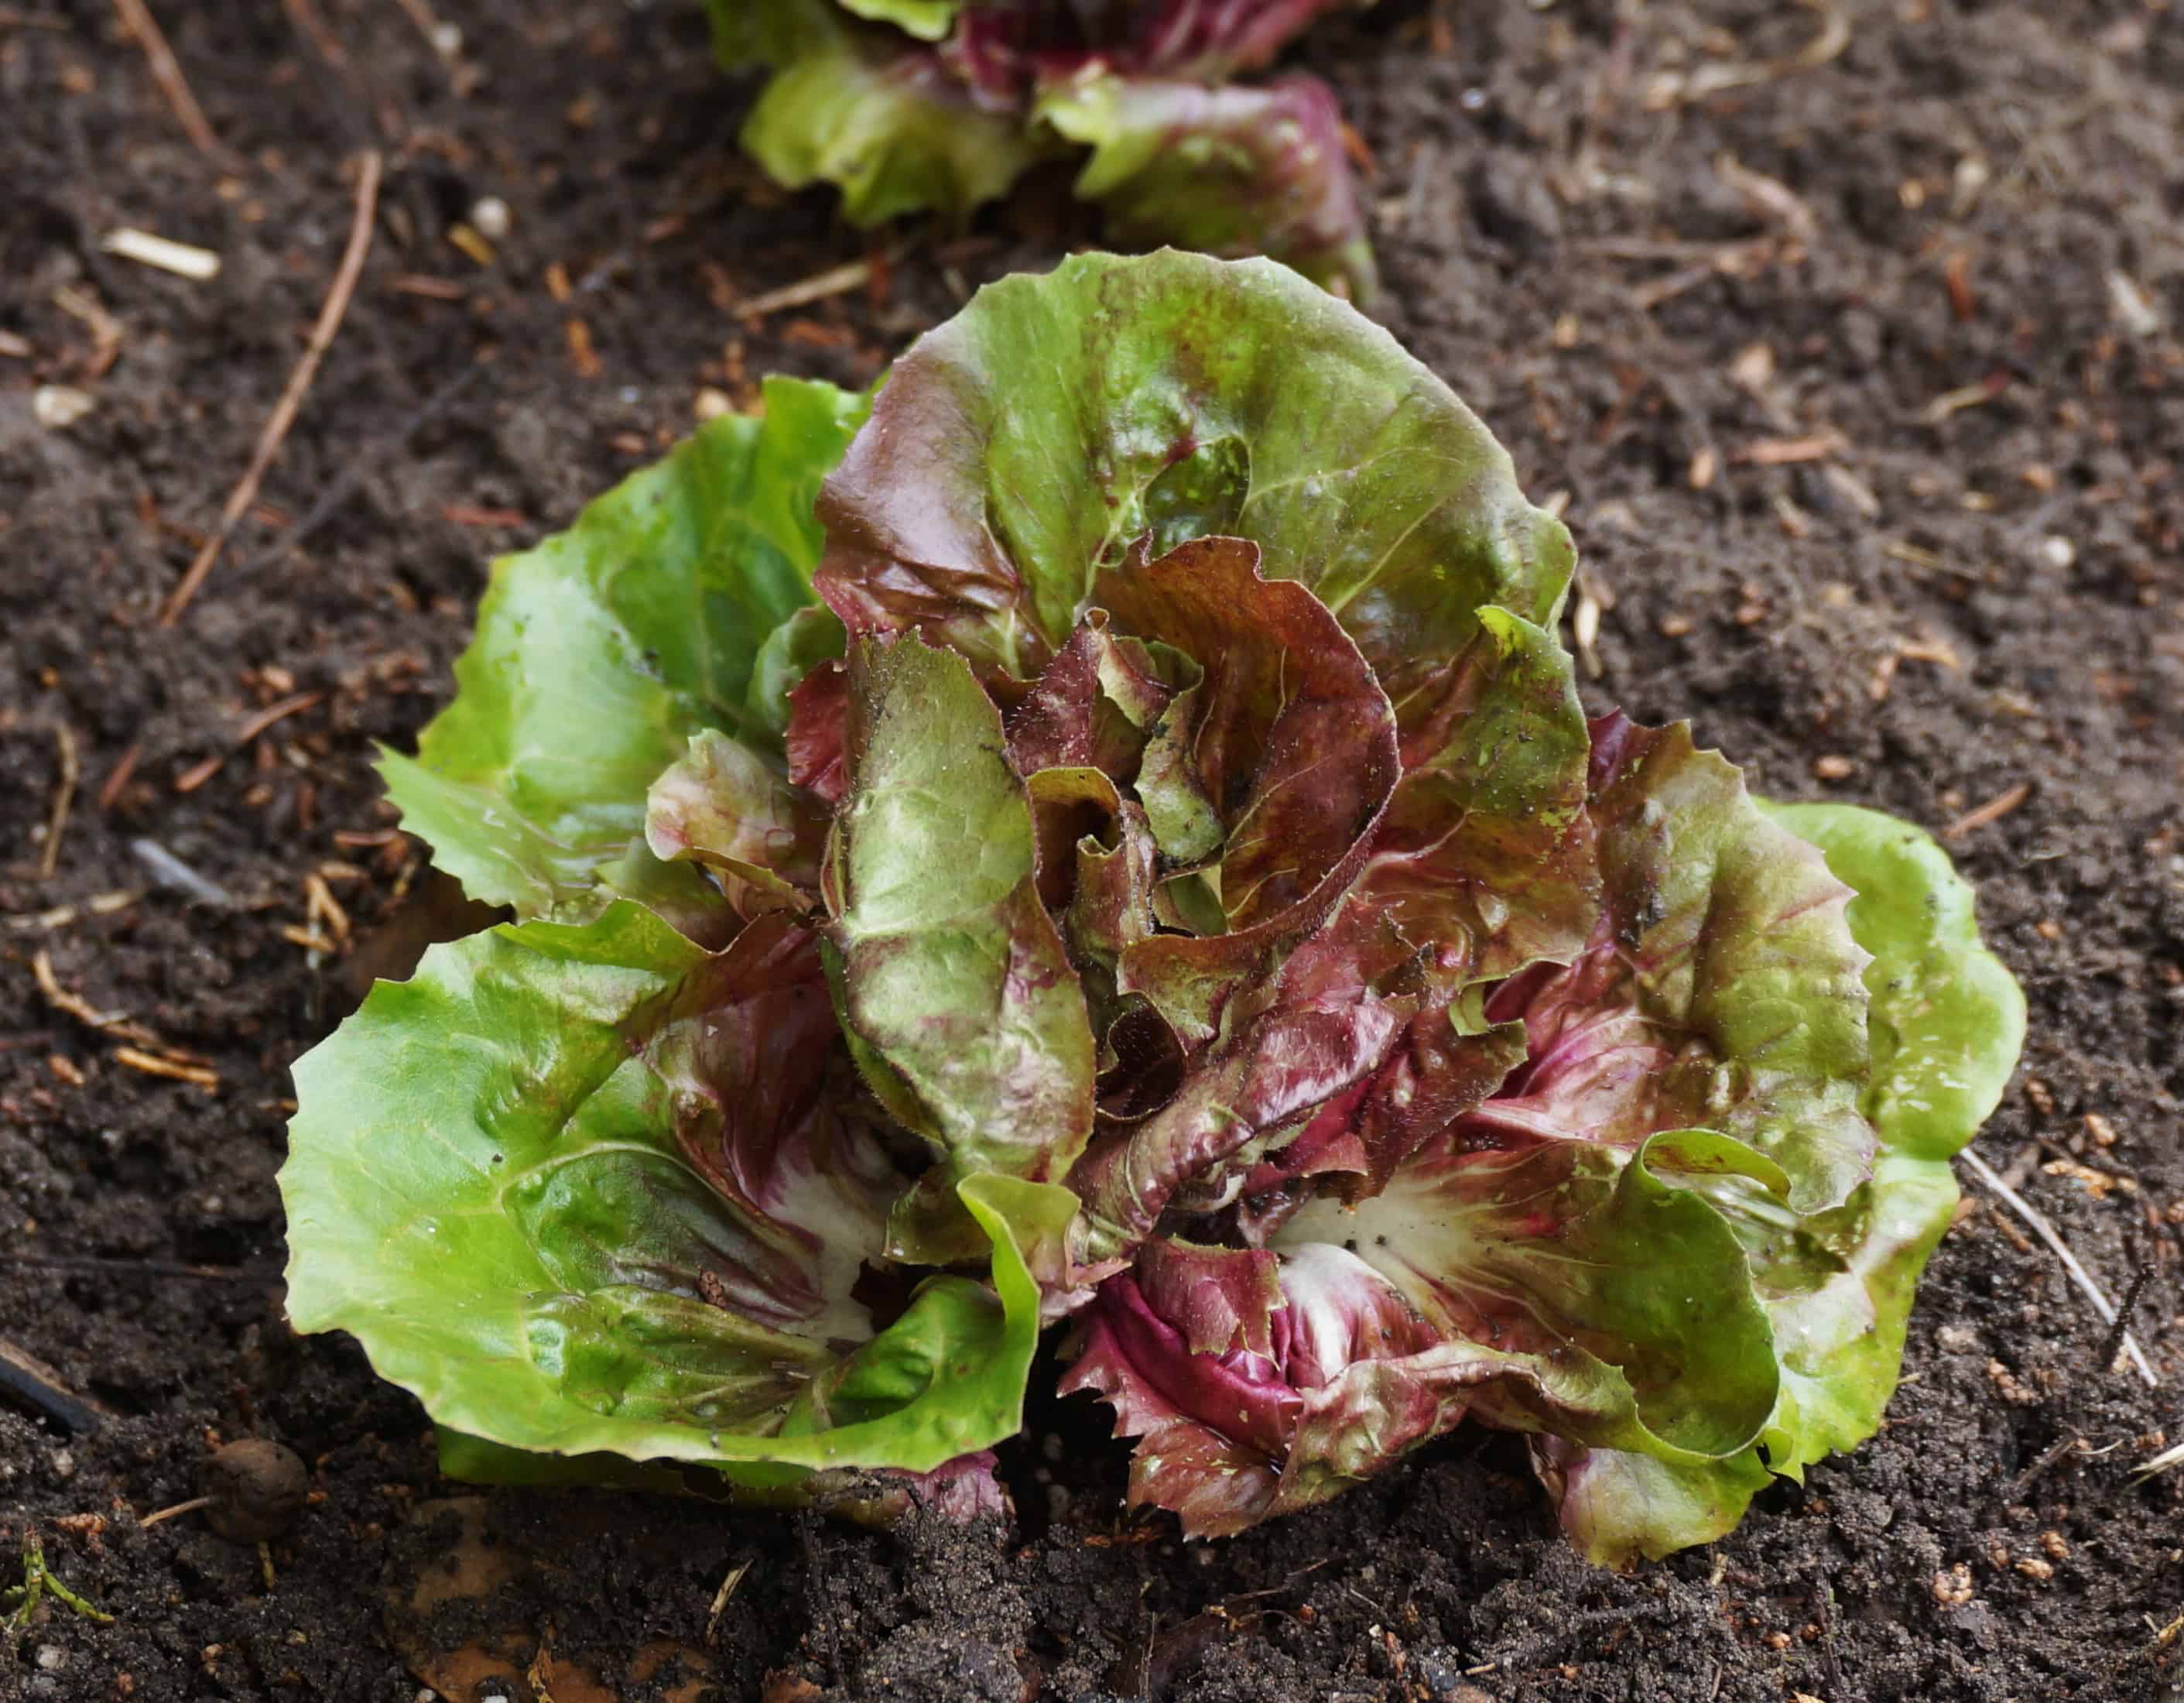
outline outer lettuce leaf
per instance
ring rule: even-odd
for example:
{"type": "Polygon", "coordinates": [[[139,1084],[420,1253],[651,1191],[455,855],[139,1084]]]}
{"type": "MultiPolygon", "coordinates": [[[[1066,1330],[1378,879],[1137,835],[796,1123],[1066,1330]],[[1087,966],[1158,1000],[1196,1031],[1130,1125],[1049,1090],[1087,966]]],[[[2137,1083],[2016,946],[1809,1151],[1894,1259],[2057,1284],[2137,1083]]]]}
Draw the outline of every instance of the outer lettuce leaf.
{"type": "Polygon", "coordinates": [[[1712,1127],[1749,1143],[1789,1173],[1791,1206],[1802,1214],[1839,1205],[1869,1173],[1875,1139],[1858,1103],[1868,1071],[1866,954],[1854,941],[1843,914],[1851,891],[1830,876],[1819,853],[1759,813],[1736,772],[1717,754],[1695,749],[1687,725],[1641,730],[1617,715],[1595,724],[1590,812],[1598,843],[1604,907],[1591,946],[1566,970],[1536,969],[1500,989],[1488,1008],[1496,1019],[1524,1018],[1532,1058],[1505,1092],[1474,1115],[1474,1127],[1528,1136],[1634,1144],[1663,1130],[1712,1127]]]}
{"type": "Polygon", "coordinates": [[[1853,806],[1769,804],[1768,814],[1824,852],[1831,871],[1857,889],[1848,913],[1852,934],[1874,957],[1866,969],[1874,1066],[1864,1105],[1880,1136],[1882,1156],[1869,1188],[1820,1233],[1839,1245],[1849,1242],[1842,1270],[1814,1293],[1787,1296],[1773,1307],[1783,1348],[1785,1399],[1765,1441],[1771,1464],[1786,1472],[1861,1442],[1875,1430],[1899,1373],[1905,1326],[1919,1275],[1953,1215],[1959,1193],[1947,1160],[1969,1142],[2002,1097],[2022,1047],[2026,1004],[2014,978],[1980,940],[1972,891],[1935,840],[1912,824],[1853,806]]]}
{"type": "Polygon", "coordinates": [[[1878,1164],[1874,1178],[1822,1231],[1824,1244],[1840,1249],[1841,1267],[1813,1287],[1795,1290],[1769,1301],[1784,1371],[1783,1396],[1763,1438],[1768,1462],[1775,1471],[1801,1480],[1804,1466],[1856,1446],[1875,1432],[1900,1375],[1906,1323],[1919,1276],[1953,1216],[1959,1193],[1945,1163],[1890,1154],[1878,1164]]]}
{"type": "MultiPolygon", "coordinates": [[[[1847,917],[1855,941],[1873,957],[1864,969],[1873,1069],[1863,1102],[1881,1143],[1873,1177],[1841,1207],[1806,1223],[1799,1238],[1825,1256],[1810,1263],[1811,1279],[1771,1298],[1768,1305],[1781,1361],[1782,1392],[1761,1440],[1765,1451],[1702,1466],[1667,1464],[1617,1452],[1535,1443],[1535,1462],[1559,1504],[1563,1528],[1593,1561],[1618,1565],[1716,1538],[1733,1527],[1771,1471],[1801,1479],[1804,1466],[1861,1443],[1875,1431],[1900,1373],[1905,1326],[1919,1272],[1953,1217],[1959,1192],[1946,1160],[1969,1141],[2000,1099],[2021,1048],[2025,1015],[2022,991],[1979,937],[1972,891],[1936,841],[1910,824],[1852,806],[1760,804],[1766,815],[1824,852],[1831,873],[1856,889],[1847,917]]],[[[1768,1220],[1735,1219],[1758,1259],[1783,1258],[1788,1237],[1768,1220]]]]}
{"type": "Polygon", "coordinates": [[[1268,578],[1301,579],[1337,615],[1391,694],[1412,659],[1456,654],[1479,632],[1478,609],[1493,604],[1544,623],[1558,610],[1574,563],[1567,531],[1519,494],[1508,458],[1468,409],[1380,329],[1283,267],[1167,253],[1139,260],[1076,256],[1045,277],[1017,276],[988,287],[953,321],[921,339],[895,367],[867,430],[824,487],[819,509],[829,538],[821,593],[854,632],[918,628],[989,669],[1030,678],[1073,631],[1100,570],[1122,565],[1129,545],[1150,530],[1156,555],[1195,537],[1234,535],[1259,544],[1268,578]]]}
{"type": "Polygon", "coordinates": [[[384,1376],[419,1394],[437,1421],[494,1444],[543,1453],[699,1462],[779,1490],[800,1471],[844,1466],[931,1471],[1014,1432],[1038,1326],[1038,1295],[1006,1215],[967,1181],[963,1206],[993,1242],[994,1288],[952,1276],[928,1280],[900,1317],[878,1334],[849,1291],[864,1258],[877,1254],[898,1176],[850,1097],[811,1070],[831,1025],[815,953],[781,920],[757,924],[725,953],[707,953],[640,906],[618,902],[587,926],[538,923],[500,928],[430,952],[415,980],[377,986],[356,1017],[296,1067],[300,1103],[281,1181],[290,1222],[289,1313],[298,1330],[350,1329],[384,1376]]]}
{"type": "Polygon", "coordinates": [[[632,1461],[613,1455],[546,1455],[507,1448],[442,1425],[435,1428],[438,1468],[443,1476],[472,1483],[538,1488],[596,1488],[733,1499],[738,1507],[814,1505],[836,1515],[879,1527],[892,1526],[916,1507],[966,1522],[983,1516],[1007,1517],[1009,1501],[994,1473],[995,1456],[983,1450],[950,1460],[930,1472],[841,1469],[817,1472],[738,1463],[727,1479],[710,1469],[632,1461]]]}
{"type": "Polygon", "coordinates": [[[894,642],[860,639],[850,656],[850,788],[829,844],[825,882],[842,1021],[878,1093],[896,1118],[931,1142],[944,1164],[922,1187],[927,1197],[978,1170],[1058,1181],[1091,1133],[1096,1053],[1082,986],[1038,892],[1032,807],[1006,757],[1000,716],[961,659],[910,635],[894,642]]]}
{"type": "Polygon", "coordinates": [[[1595,1563],[1626,1567],[1641,1556],[1654,1561],[1679,1549],[1713,1542],[1736,1527],[1754,1496],[1773,1480],[1757,1450],[1747,1450],[1724,1460],[1694,1463],[1667,1460],[1636,1453],[1588,1448],[1552,1436],[1535,1436],[1528,1440],[1534,1468],[1557,1505],[1561,1527],[1578,1549],[1595,1563]]]}
{"type": "Polygon", "coordinates": [[[743,144],[777,181],[794,190],[827,181],[843,191],[844,213],[860,226],[930,208],[961,216],[1001,193],[1050,147],[1028,130],[1017,113],[983,105],[924,42],[937,24],[944,34],[947,0],[861,0],[852,8],[912,31],[909,36],[844,18],[834,0],[708,0],[718,54],[731,69],[752,59],[774,66],[775,72],[744,125],[743,144]]]}
{"type": "Polygon", "coordinates": [[[1914,825],[1879,812],[1841,804],[1786,804],[1763,801],[1760,807],[1773,820],[1822,851],[1832,874],[1855,891],[1847,917],[1854,939],[1873,957],[1864,974],[1869,994],[1872,1076],[1865,1103],[1886,1153],[1918,1160],[1947,1160],[1966,1145],[1999,1103],[2021,1050],[2026,1018],[2024,994],[2009,971],[1981,940],[1975,913],[1975,894],[1936,840],[1914,825]]]}
{"type": "Polygon", "coordinates": [[[605,1488],[671,1495],[692,1494],[694,1477],[687,1469],[674,1464],[637,1462],[616,1455],[548,1455],[509,1448],[446,1426],[435,1427],[436,1457],[442,1475],[471,1483],[541,1488],[605,1488]]]}
{"type": "MultiPolygon", "coordinates": [[[[416,759],[386,753],[381,768],[406,822],[472,897],[537,917],[588,903],[604,870],[636,854],[641,862],[646,791],[700,729],[716,728],[766,746],[773,743],[766,706],[750,701],[758,656],[771,634],[811,600],[822,534],[811,512],[814,492],[867,413],[868,399],[816,381],[768,380],[763,418],[722,417],[588,507],[571,530],[496,564],[472,643],[456,664],[457,696],[421,734],[416,759]]],[[[622,891],[651,883],[670,900],[702,907],[705,890],[694,872],[639,868],[618,878],[622,891]]]]}
{"type": "Polygon", "coordinates": [[[1044,87],[1033,107],[1037,122],[1091,152],[1074,186],[1078,198],[1106,205],[1111,235],[1127,244],[1167,242],[1217,255],[1268,254],[1326,287],[1362,301],[1377,293],[1378,278],[1357,188],[1346,159],[1341,117],[1331,92],[1318,78],[1292,75],[1264,87],[1210,86],[1192,77],[1108,74],[1073,78],[1044,87]]]}

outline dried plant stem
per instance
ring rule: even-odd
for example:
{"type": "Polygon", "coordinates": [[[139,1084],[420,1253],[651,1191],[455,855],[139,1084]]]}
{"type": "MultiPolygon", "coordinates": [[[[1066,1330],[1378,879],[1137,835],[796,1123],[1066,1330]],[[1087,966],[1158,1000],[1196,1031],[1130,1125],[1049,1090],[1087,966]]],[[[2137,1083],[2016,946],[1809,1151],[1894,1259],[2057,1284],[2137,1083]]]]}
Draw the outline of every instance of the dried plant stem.
{"type": "Polygon", "coordinates": [[[232,492],[214,528],[160,613],[159,625],[172,628],[200,588],[237,524],[255,500],[260,483],[283,442],[347,310],[370,246],[382,168],[382,156],[372,148],[361,155],[353,219],[347,247],[304,353],[261,435],[250,464],[232,492]]]}
{"type": "MultiPolygon", "coordinates": [[[[1981,1155],[1968,1147],[1958,1156],[1960,1161],[1992,1192],[2012,1209],[2053,1253],[2105,1325],[2114,1326],[2120,1317],[2114,1304],[2048,1218],[2018,1193],[1981,1155]]],[[[2126,1328],[2121,1334],[2121,1347],[2132,1365],[2149,1388],[2159,1388],[2159,1378],[2132,1334],[2126,1328]]]]}
{"type": "Polygon", "coordinates": [[[50,879],[57,872],[62,838],[79,780],[80,771],[77,748],[71,729],[64,723],[56,723],[53,729],[58,769],[58,778],[38,868],[39,879],[50,879]]]}
{"type": "Polygon", "coordinates": [[[220,142],[195,98],[164,35],[142,0],[114,0],[115,7],[126,30],[136,38],[144,53],[149,70],[190,142],[202,152],[215,155],[222,152],[220,142]]]}
{"type": "Polygon", "coordinates": [[[138,1522],[141,1528],[147,1528],[170,1519],[209,1506],[214,1499],[205,1494],[161,1510],[145,1516],[138,1522]]]}

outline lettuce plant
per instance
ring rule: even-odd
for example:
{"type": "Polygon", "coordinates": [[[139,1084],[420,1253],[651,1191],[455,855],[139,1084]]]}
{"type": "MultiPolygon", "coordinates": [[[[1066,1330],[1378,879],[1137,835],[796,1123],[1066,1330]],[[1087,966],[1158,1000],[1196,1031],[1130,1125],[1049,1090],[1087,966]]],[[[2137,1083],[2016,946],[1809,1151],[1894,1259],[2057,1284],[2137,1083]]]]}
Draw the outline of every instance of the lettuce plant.
{"type": "Polygon", "coordinates": [[[302,1063],[286,1191],[296,1325],[347,1330],[439,1421],[449,1470],[476,1476],[675,1482],[674,1463],[749,1495],[994,1507],[989,1450],[1017,1430],[1043,1325],[1065,1321],[1066,1387],[1096,1392],[1135,1443],[1130,1494],[1215,1535],[1328,1498],[1468,1417],[1522,1433],[1565,1529],[1589,1556],[1618,1563],[1719,1536],[1764,1484],[1870,1435],[1896,1381],[1913,1286],[1957,1198],[1947,1162],[1996,1103],[2022,1037],[2019,991],[1979,940],[1969,890],[1919,829],[1852,807],[1766,804],[1686,729],[1584,717],[1556,627],[1574,564],[1564,529],[1521,497],[1507,457],[1454,394],[1356,312],[1275,265],[1092,256],[994,287],[906,354],[874,396],[776,379],[760,417],[721,420],[493,576],[453,703],[385,776],[438,864],[517,920],[434,950],[302,1063]]]}
{"type": "Polygon", "coordinates": [[[1101,204],[1118,240],[1175,243],[1213,253],[1269,254],[1361,299],[1373,290],[1373,269],[1335,100],[1319,79],[1293,74],[1256,86],[1231,80],[1266,64],[1298,31],[1346,0],[709,0],[718,54],[729,68],[755,62],[774,71],[745,127],[744,143],[776,180],[795,188],[825,181],[841,188],[849,216],[863,224],[927,208],[961,214],[1004,193],[1022,171],[1045,159],[1082,157],[1076,193],[1101,204]]]}

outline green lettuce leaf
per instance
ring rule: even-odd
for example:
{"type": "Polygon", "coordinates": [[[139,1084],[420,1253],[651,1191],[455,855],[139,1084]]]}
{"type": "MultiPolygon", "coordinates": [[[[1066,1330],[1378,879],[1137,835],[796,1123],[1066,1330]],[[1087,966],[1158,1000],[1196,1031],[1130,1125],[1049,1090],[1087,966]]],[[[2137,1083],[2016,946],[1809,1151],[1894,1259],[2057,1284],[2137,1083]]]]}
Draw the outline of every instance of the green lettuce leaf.
{"type": "Polygon", "coordinates": [[[1841,1254],[1841,1268],[1816,1289],[1786,1295],[1773,1304],[1786,1374],[1783,1403],[1765,1440],[1770,1464],[1792,1475],[1831,1451],[1851,1449],[1875,1432],[1899,1375],[1906,1322],[1920,1271],[1952,1219],[1960,1195],[1947,1160],[1970,1142],[2001,1099],[2022,1047],[2026,1010],[2021,988],[1979,936],[1974,891],[1936,842],[1914,824],[1851,805],[1768,805],[1768,814],[1823,852],[1832,872],[1856,890],[1847,916],[1854,937],[1873,957],[1865,971],[1874,1066],[1864,1106],[1880,1135],[1881,1156],[1868,1188],[1814,1231],[1841,1254]]]}
{"type": "Polygon", "coordinates": [[[547,1454],[698,1463],[776,1488],[805,1471],[857,1467],[930,1471],[1016,1432],[1039,1322],[1039,1297],[1006,1213],[972,1177],[959,1191],[964,1211],[991,1242],[993,1284],[933,1276],[883,1331],[850,1293],[865,1260],[880,1254],[889,1206],[904,1183],[844,1079],[824,1068],[833,1025],[815,944],[779,918],[755,924],[726,952],[707,952],[640,906],[621,902],[584,926],[543,922],[503,927],[430,952],[413,981],[378,986],[354,1019],[296,1066],[299,1105],[280,1180],[291,1227],[288,1309],[299,1331],[350,1330],[382,1375],[418,1394],[436,1421],[491,1444],[547,1454]]]}
{"type": "Polygon", "coordinates": [[[1762,802],[1766,816],[1822,851],[1831,873],[1855,890],[1846,918],[1856,943],[1871,956],[1864,969],[1872,1070],[1862,1102],[1880,1143],[1872,1177],[1840,1207],[1800,1221],[1730,1208],[1730,1216],[1756,1262],[1788,1278],[1767,1301],[1780,1363],[1781,1390],[1757,1451],[1732,1460],[1693,1465],[1535,1441],[1535,1464],[1559,1502],[1563,1527],[1592,1560],[1618,1566],[1716,1538],[1733,1528],[1771,1472],[1801,1479],[1805,1466],[1860,1443],[1876,1431],[1900,1374],[1906,1326],[1919,1273],[1953,1218],[1959,1192],[1947,1163],[1997,1105],[2022,1047],[2026,1008],[2018,984],[1979,937],[1973,892],[1930,835],[1892,816],[1847,805],[1762,802]]]}
{"type": "Polygon", "coordinates": [[[1864,975],[1871,1003],[1869,1021],[1873,1075],[1864,1104],[1886,1154],[1922,1160],[1947,1160],[1968,1144],[1998,1103],[2018,1062],[2027,1011],[2021,987],[1979,935],[1975,894],[1936,840],[1916,826],[1880,812],[1842,804],[1788,804],[1762,801],[1761,808],[1776,822],[1821,851],[1833,875],[1854,890],[1847,917],[1854,939],[1872,957],[1864,975]]]}
{"type": "Polygon", "coordinates": [[[743,144],[776,181],[794,190],[826,181],[842,190],[845,215],[866,226],[900,215],[933,209],[961,216],[1002,193],[1052,146],[1027,129],[1019,114],[981,103],[924,43],[944,35],[956,6],[948,0],[860,0],[848,9],[901,29],[867,26],[844,16],[835,0],[708,0],[717,56],[730,69],[756,60],[775,70],[744,126],[743,144]]]}
{"type": "Polygon", "coordinates": [[[772,706],[751,701],[760,656],[771,636],[811,601],[822,537],[811,511],[816,489],[866,414],[869,399],[820,382],[769,379],[762,417],[722,417],[588,507],[569,531],[496,563],[472,643],[456,664],[457,696],[421,734],[415,759],[385,752],[381,770],[405,822],[472,897],[537,918],[600,905],[602,873],[637,859],[610,887],[703,908],[710,891],[694,868],[654,869],[642,843],[648,790],[701,729],[718,729],[766,750],[779,748],[772,706]]]}
{"type": "Polygon", "coordinates": [[[1669,1460],[1639,1453],[1587,1448],[1557,1437],[1536,1436],[1528,1440],[1534,1468],[1556,1501],[1562,1528],[1583,1555],[1597,1564],[1625,1567],[1640,1559],[1658,1560],[1676,1550],[1713,1542],[1737,1527],[1752,1499],[1774,1477],[1755,1449],[1710,1461],[1669,1460]]]}
{"type": "Polygon", "coordinates": [[[819,509],[829,537],[821,593],[855,633],[917,628],[987,669],[1031,678],[1075,629],[1100,570],[1117,567],[1147,531],[1156,556],[1190,539],[1225,534],[1257,544],[1268,578],[1301,580],[1340,618],[1393,698],[1412,674],[1464,649],[1489,604],[1541,624],[1554,620],[1574,566],[1567,531],[1521,497],[1509,459],[1468,408],[1379,327],[1282,266],[1166,253],[1138,260],[1078,255],[1045,276],[1005,279],[904,355],[876,405],[873,422],[824,486],[819,509]]]}
{"type": "Polygon", "coordinates": [[[961,658],[910,635],[894,641],[858,640],[850,656],[850,791],[836,819],[824,874],[832,963],[843,1025],[879,1098],[905,1126],[927,1138],[943,1163],[921,1182],[921,1199],[945,1206],[958,1180],[987,1170],[1036,1181],[1059,1181],[1081,1150],[1092,1129],[1095,1047],[1081,984],[1038,891],[1033,812],[1024,785],[1008,764],[1000,717],[961,658]]]}
{"type": "Polygon", "coordinates": [[[939,42],[946,36],[967,0],[838,0],[844,9],[872,21],[894,24],[911,36],[926,42],[939,42]]]}

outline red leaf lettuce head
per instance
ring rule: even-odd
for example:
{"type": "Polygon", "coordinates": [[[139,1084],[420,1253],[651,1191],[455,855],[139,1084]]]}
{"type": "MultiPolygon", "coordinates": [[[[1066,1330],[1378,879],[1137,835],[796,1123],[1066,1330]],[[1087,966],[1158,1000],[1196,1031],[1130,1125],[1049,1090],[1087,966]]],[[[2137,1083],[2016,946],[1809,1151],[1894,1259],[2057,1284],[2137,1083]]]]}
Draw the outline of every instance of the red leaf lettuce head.
{"type": "Polygon", "coordinates": [[[775,72],[744,130],[745,144],[777,180],[795,187],[827,181],[843,190],[850,217],[866,224],[923,207],[963,212],[1004,192],[1023,170],[1044,158],[1083,154],[1078,194],[1103,204],[1117,240],[1181,244],[1223,254],[1268,254],[1348,294],[1370,295],[1375,276],[1340,114],[1324,83],[1298,75],[1256,87],[1232,80],[1262,66],[1313,20],[1346,0],[710,0],[718,50],[729,66],[757,60],[775,72]]]}
{"type": "Polygon", "coordinates": [[[456,704],[389,777],[437,856],[526,921],[443,949],[305,1062],[289,1169],[297,1322],[355,1329],[381,1365],[478,1447],[692,1461],[755,1494],[812,1495],[838,1471],[898,1473],[869,1503],[991,1504],[983,1453],[1016,1429],[1040,1322],[1072,1317],[1070,1388],[1096,1392],[1137,1441],[1131,1493],[1216,1534],[1332,1496],[1468,1417],[1524,1434],[1565,1527],[1591,1555],[1618,1562],[1718,1535],[1763,1482],[1870,1434],[1895,1378],[1912,1285],[1955,1199],[1946,1162],[1991,1108],[2016,1053],[2022,1001],[1978,941],[1968,893],[1930,840],[1867,812],[1762,804],[1688,729],[1583,717],[1556,625],[1574,563],[1563,528],[1521,498],[1507,458],[1457,398],[1354,311],[1280,266],[1093,255],[994,287],[907,353],[872,401],[786,385],[497,578],[456,704]]]}

